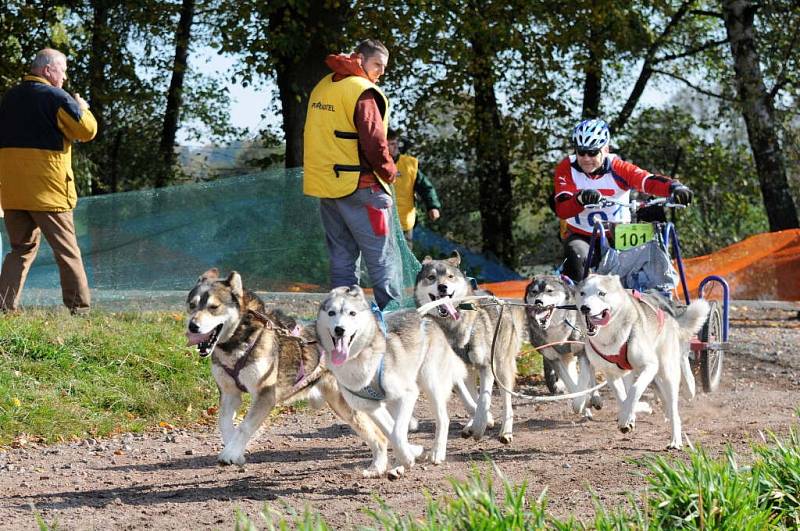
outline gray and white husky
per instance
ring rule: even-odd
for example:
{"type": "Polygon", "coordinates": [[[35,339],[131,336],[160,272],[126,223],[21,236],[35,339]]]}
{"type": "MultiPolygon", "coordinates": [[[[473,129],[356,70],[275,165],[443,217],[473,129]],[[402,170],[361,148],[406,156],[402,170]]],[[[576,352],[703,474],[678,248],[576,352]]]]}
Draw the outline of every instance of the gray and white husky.
{"type": "Polygon", "coordinates": [[[313,329],[300,331],[294,320],[278,311],[267,311],[262,301],[253,293],[243,288],[241,276],[235,270],[226,278],[220,278],[215,268],[202,274],[187,296],[187,336],[189,345],[196,345],[202,358],[211,354],[211,371],[220,392],[219,425],[224,447],[217,459],[224,464],[244,464],[246,447],[276,404],[308,398],[313,405],[321,406],[326,401],[336,414],[353,428],[372,449],[374,455],[385,455],[387,443],[385,436],[368,416],[351,408],[344,399],[333,375],[321,365],[313,329]],[[244,420],[236,426],[233,421],[242,401],[242,393],[249,393],[252,398],[244,420]]]}
{"type": "MultiPolygon", "coordinates": [[[[420,390],[428,397],[434,410],[436,429],[431,461],[437,465],[445,460],[449,422],[447,403],[455,384],[462,382],[466,376],[466,367],[450,347],[442,331],[434,321],[412,310],[393,312],[386,317],[384,332],[381,318],[367,301],[361,288],[355,286],[334,288],[321,304],[316,323],[317,336],[328,360],[327,365],[336,378],[347,403],[355,410],[368,413],[390,439],[396,464],[389,472],[390,479],[399,476],[422,454],[422,446],[408,444],[408,429],[420,390]]],[[[386,452],[373,463],[369,473],[374,476],[385,474],[387,467],[386,452]]]]}
{"type": "MultiPolygon", "coordinates": [[[[484,304],[478,301],[470,305],[471,309],[456,306],[450,302],[444,303],[429,310],[426,315],[432,317],[442,329],[454,351],[472,368],[478,371],[479,385],[475,415],[461,433],[465,436],[471,436],[478,440],[483,436],[491,421],[490,407],[492,390],[496,371],[497,377],[505,388],[513,391],[516,377],[516,356],[520,349],[524,333],[524,313],[519,307],[510,307],[503,310],[501,320],[501,308],[497,305],[484,304]],[[494,372],[492,368],[492,345],[497,323],[500,324],[495,344],[494,372]]],[[[426,256],[415,282],[415,299],[418,307],[430,302],[445,298],[452,299],[487,293],[474,290],[465,274],[459,269],[460,255],[455,251],[450,258],[439,261],[426,256]]],[[[513,440],[513,414],[511,394],[504,392],[504,412],[498,440],[507,444],[513,440]]]]}
{"type": "Polygon", "coordinates": [[[624,433],[635,429],[636,412],[641,410],[640,400],[647,386],[654,380],[671,426],[671,441],[667,448],[680,448],[682,444],[681,420],[678,411],[678,400],[682,376],[690,396],[694,396],[695,384],[688,357],[688,341],[703,326],[709,311],[709,305],[704,299],[697,299],[678,315],[657,295],[640,294],[624,288],[616,275],[605,276],[592,274],[578,285],[577,304],[582,315],[579,324],[585,335],[585,349],[591,364],[606,374],[613,392],[619,404],[618,427],[624,433]]]}
{"type": "MultiPolygon", "coordinates": [[[[577,327],[578,312],[560,307],[575,304],[575,288],[573,284],[556,275],[536,275],[527,286],[524,298],[527,310],[530,342],[534,347],[564,341],[580,341],[580,332],[577,327]]],[[[540,353],[556,367],[557,373],[569,393],[579,392],[596,385],[594,369],[590,365],[582,345],[570,344],[563,344],[541,349],[540,353]]],[[[588,418],[592,417],[591,410],[585,407],[589,397],[585,395],[572,399],[573,411],[588,418]]],[[[589,399],[592,406],[597,409],[602,409],[602,399],[596,390],[589,399]]]]}

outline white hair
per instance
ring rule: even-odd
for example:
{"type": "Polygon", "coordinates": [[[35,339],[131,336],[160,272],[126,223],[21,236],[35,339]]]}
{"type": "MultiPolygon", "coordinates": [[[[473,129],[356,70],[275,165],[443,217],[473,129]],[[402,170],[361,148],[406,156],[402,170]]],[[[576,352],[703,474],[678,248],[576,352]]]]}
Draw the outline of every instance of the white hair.
{"type": "Polygon", "coordinates": [[[46,48],[39,51],[36,55],[31,65],[31,71],[40,71],[46,66],[55,62],[59,57],[66,61],[66,56],[60,51],[50,48],[46,48]]]}

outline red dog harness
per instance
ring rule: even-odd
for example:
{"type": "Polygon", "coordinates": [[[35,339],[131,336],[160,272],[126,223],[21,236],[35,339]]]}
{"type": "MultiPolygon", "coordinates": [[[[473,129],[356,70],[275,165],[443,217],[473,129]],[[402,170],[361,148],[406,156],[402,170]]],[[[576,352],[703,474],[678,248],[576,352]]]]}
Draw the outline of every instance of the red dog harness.
{"type": "MultiPolygon", "coordinates": [[[[624,341],[617,354],[605,354],[599,350],[589,337],[587,338],[590,345],[595,353],[608,362],[614,364],[622,370],[633,370],[627,358],[628,343],[630,338],[624,341]]],[[[633,298],[646,305],[656,313],[658,324],[658,335],[662,331],[665,320],[665,316],[664,312],[661,308],[657,308],[643,298],[641,293],[636,290],[630,290],[633,298]]]]}

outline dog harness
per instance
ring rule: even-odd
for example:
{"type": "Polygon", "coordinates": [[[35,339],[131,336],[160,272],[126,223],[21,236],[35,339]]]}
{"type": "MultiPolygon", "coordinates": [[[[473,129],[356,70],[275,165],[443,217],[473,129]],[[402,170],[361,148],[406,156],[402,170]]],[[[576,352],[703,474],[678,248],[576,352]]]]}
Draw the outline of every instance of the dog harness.
{"type": "MultiPolygon", "coordinates": [[[[587,337],[589,343],[595,353],[608,362],[613,364],[623,370],[632,370],[632,367],[627,357],[628,344],[630,340],[630,337],[622,344],[617,354],[606,354],[599,350],[595,344],[587,337]]],[[[656,313],[658,324],[658,335],[662,331],[665,320],[665,316],[664,312],[661,308],[657,308],[643,298],[641,293],[636,290],[631,290],[631,294],[634,299],[647,306],[656,313]]]]}
{"type": "MultiPolygon", "coordinates": [[[[382,401],[386,399],[386,394],[382,384],[384,371],[385,353],[381,355],[378,367],[373,376],[372,380],[364,387],[357,391],[344,387],[347,391],[354,395],[367,400],[382,401]]],[[[374,301],[371,305],[371,309],[378,323],[380,329],[385,337],[387,336],[387,329],[383,313],[374,301]]]]}
{"type": "Polygon", "coordinates": [[[248,392],[246,387],[239,381],[239,373],[248,361],[250,353],[258,342],[265,328],[262,328],[255,340],[250,344],[244,354],[238,358],[233,368],[230,368],[222,363],[221,366],[225,371],[234,381],[238,389],[243,392],[248,392]]]}

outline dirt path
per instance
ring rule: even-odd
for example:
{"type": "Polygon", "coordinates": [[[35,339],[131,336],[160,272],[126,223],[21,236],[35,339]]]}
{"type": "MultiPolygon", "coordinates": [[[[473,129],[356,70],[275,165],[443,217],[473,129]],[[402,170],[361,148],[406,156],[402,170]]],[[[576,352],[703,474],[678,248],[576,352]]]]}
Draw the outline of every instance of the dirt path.
{"type": "MultiPolygon", "coordinates": [[[[245,468],[216,466],[216,455],[221,446],[214,427],[189,432],[177,430],[46,447],[29,447],[0,452],[0,526],[4,529],[35,529],[31,503],[48,523],[57,522],[60,529],[232,529],[237,507],[254,518],[266,501],[280,508],[280,500],[301,511],[305,504],[320,512],[338,529],[371,522],[361,509],[376,506],[373,496],[378,495],[398,511],[422,514],[426,490],[435,496],[452,492],[447,478],[465,478],[474,465],[486,470],[489,457],[512,482],[528,482],[530,496],[538,495],[547,486],[550,509],[558,515],[593,516],[589,487],[609,506],[626,502],[626,492],[645,486],[629,459],[663,451],[670,437],[658,405],[654,415],[638,418],[635,433],[625,436],[615,429],[615,405],[605,391],[606,407],[591,421],[577,419],[563,403],[532,405],[517,399],[514,443],[506,447],[493,438],[477,442],[458,437],[464,413],[454,400],[447,463],[437,467],[422,464],[396,482],[362,479],[359,470],[368,464],[369,450],[327,410],[282,416],[252,443],[245,468]]],[[[800,403],[800,325],[795,312],[735,312],[732,335],[733,349],[727,356],[721,390],[681,404],[684,430],[689,439],[717,454],[729,442],[746,456],[748,442],[758,437],[759,429],[784,433],[794,422],[794,410],[800,403]]],[[[433,425],[425,419],[412,439],[430,448],[433,425]]],[[[543,393],[542,385],[523,388],[530,393],[543,393]]],[[[423,403],[418,416],[427,419],[423,403]]]]}

